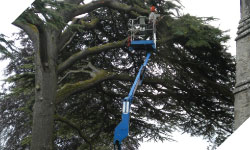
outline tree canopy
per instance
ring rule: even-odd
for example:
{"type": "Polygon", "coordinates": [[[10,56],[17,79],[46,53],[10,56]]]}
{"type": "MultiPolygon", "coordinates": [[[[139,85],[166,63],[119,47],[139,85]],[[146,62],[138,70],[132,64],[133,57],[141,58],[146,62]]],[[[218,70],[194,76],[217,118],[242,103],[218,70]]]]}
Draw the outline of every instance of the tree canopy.
{"type": "Polygon", "coordinates": [[[53,108],[52,112],[53,130],[51,130],[53,147],[50,149],[71,150],[91,149],[100,150],[111,149],[114,129],[120,120],[122,99],[126,97],[135,76],[145,56],[145,51],[130,52],[126,46],[128,34],[128,19],[143,15],[148,15],[150,6],[155,5],[161,17],[157,24],[158,45],[157,51],[150,60],[143,84],[136,93],[132,108],[130,128],[130,135],[123,145],[128,150],[137,149],[140,141],[147,139],[154,140],[171,140],[171,132],[178,130],[196,136],[202,136],[215,144],[220,144],[232,132],[233,116],[233,96],[232,91],[235,80],[235,60],[227,50],[226,42],[229,38],[223,31],[208,24],[213,18],[200,18],[189,15],[178,15],[179,7],[177,2],[161,0],[154,1],[130,0],[99,0],[86,4],[80,0],[66,0],[62,2],[37,0],[13,23],[23,30],[18,34],[22,47],[18,49],[3,49],[2,58],[10,58],[10,62],[6,70],[8,77],[5,81],[9,83],[8,90],[0,95],[0,129],[2,137],[6,137],[5,149],[19,149],[30,148],[32,136],[36,136],[31,132],[32,123],[34,128],[34,111],[39,108],[33,104],[42,101],[38,93],[47,90],[51,93],[53,108]],[[56,85],[51,85],[51,89],[45,89],[42,84],[48,78],[52,78],[56,85]],[[52,70],[57,75],[45,76],[52,70]]]}

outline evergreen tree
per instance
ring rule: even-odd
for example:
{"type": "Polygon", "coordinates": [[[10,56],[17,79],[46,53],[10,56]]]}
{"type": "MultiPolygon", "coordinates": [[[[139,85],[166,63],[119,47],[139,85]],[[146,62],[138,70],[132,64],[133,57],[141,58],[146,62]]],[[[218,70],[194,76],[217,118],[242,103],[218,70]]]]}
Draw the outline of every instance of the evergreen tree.
{"type": "Polygon", "coordinates": [[[218,145],[232,132],[233,112],[233,98],[232,89],[234,84],[235,68],[234,58],[226,52],[227,48],[224,44],[229,37],[220,30],[207,24],[211,18],[199,18],[189,15],[177,16],[172,12],[180,8],[174,3],[161,0],[151,2],[138,0],[129,1],[117,0],[100,0],[85,4],[79,0],[66,0],[61,3],[50,1],[42,1],[38,0],[13,23],[24,31],[19,35],[22,41],[23,48],[16,50],[12,49],[10,62],[6,73],[11,74],[6,81],[10,83],[9,91],[1,95],[0,112],[0,120],[2,135],[6,135],[6,149],[20,149],[29,148],[33,150],[47,149],[45,150],[60,149],[64,150],[89,149],[103,150],[112,148],[113,130],[120,120],[121,112],[121,101],[127,94],[145,55],[144,51],[130,52],[126,46],[128,31],[127,21],[140,15],[148,15],[150,5],[155,5],[161,17],[157,25],[158,44],[157,51],[150,60],[143,84],[136,93],[132,108],[129,138],[125,140],[123,146],[127,149],[135,149],[139,146],[138,142],[145,138],[155,140],[170,140],[172,131],[177,129],[195,136],[202,136],[218,145]],[[75,17],[84,14],[80,19],[75,17]]]}

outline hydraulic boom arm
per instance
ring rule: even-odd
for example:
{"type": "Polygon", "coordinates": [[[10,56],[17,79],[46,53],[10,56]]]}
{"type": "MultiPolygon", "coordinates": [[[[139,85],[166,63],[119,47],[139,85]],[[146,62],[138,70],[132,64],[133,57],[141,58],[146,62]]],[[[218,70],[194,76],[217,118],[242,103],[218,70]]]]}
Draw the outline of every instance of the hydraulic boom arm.
{"type": "Polygon", "coordinates": [[[146,57],[143,64],[141,66],[134,82],[128,95],[128,96],[123,99],[122,115],[122,119],[120,123],[116,126],[114,136],[114,150],[121,150],[121,144],[122,140],[126,138],[128,136],[129,130],[130,114],[131,104],[133,100],[135,92],[138,86],[141,85],[143,80],[146,67],[152,52],[156,52],[156,20],[159,16],[159,14],[156,14],[154,5],[151,8],[151,13],[149,19],[152,22],[147,25],[146,22],[146,17],[144,16],[139,16],[138,18],[134,19],[130,19],[130,23],[131,27],[129,31],[130,31],[131,43],[129,43],[129,50],[142,50],[147,51],[146,57]],[[148,35],[144,33],[148,33],[151,32],[147,38],[148,35]]]}
{"type": "Polygon", "coordinates": [[[135,80],[129,93],[128,96],[123,99],[123,100],[122,119],[115,129],[114,138],[114,149],[117,150],[121,150],[121,144],[122,140],[126,138],[128,136],[129,130],[129,129],[130,109],[136,89],[137,89],[138,85],[141,85],[143,80],[146,67],[146,66],[151,55],[151,52],[147,52],[147,54],[144,63],[142,64],[138,73],[135,80]]]}

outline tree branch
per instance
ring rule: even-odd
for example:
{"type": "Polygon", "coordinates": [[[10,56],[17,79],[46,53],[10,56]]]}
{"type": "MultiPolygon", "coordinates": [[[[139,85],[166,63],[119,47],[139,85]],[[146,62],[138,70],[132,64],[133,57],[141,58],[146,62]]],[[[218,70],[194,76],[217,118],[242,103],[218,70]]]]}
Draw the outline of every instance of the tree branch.
{"type": "Polygon", "coordinates": [[[62,122],[66,124],[72,128],[77,131],[80,136],[90,147],[90,149],[92,149],[92,145],[90,141],[89,141],[87,137],[85,137],[85,136],[79,127],[75,124],[71,122],[65,118],[57,115],[55,115],[55,120],[58,121],[62,122]]]}
{"type": "Polygon", "coordinates": [[[73,20],[71,25],[69,26],[68,27],[62,34],[59,39],[57,43],[58,47],[58,52],[62,51],[72,40],[76,34],[76,30],[74,28],[75,25],[79,25],[79,28],[82,30],[91,29],[95,27],[99,21],[99,19],[95,18],[90,21],[91,22],[84,21],[84,19],[75,19],[73,20]]]}
{"type": "Polygon", "coordinates": [[[105,7],[111,0],[103,0],[101,1],[94,1],[87,4],[81,5],[77,7],[67,11],[64,11],[63,14],[65,22],[69,22],[70,21],[75,17],[79,15],[87,13],[92,11],[96,9],[101,7],[105,7]]]}
{"type": "MultiPolygon", "coordinates": [[[[123,74],[117,74],[112,77],[113,80],[125,81],[129,81],[132,82],[135,80],[135,76],[131,76],[125,73],[121,73],[123,74]]],[[[151,85],[160,84],[167,84],[167,80],[156,78],[145,78],[143,81],[144,84],[153,84],[151,85]]]]}
{"type": "Polygon", "coordinates": [[[87,73],[91,75],[92,77],[92,72],[91,71],[83,70],[71,70],[65,74],[60,80],[59,82],[58,80],[58,84],[62,82],[69,74],[78,73],[87,73]]]}
{"type": "Polygon", "coordinates": [[[140,14],[147,15],[151,12],[149,10],[145,9],[142,8],[137,5],[130,6],[119,2],[115,0],[112,0],[112,2],[108,3],[108,7],[119,11],[123,11],[129,13],[133,11],[138,13],[140,14]]]}
{"type": "Polygon", "coordinates": [[[66,69],[70,66],[75,62],[78,60],[79,60],[90,55],[92,55],[100,53],[110,49],[117,48],[119,48],[125,46],[125,43],[127,39],[124,39],[124,40],[111,43],[109,43],[102,45],[96,46],[89,48],[87,48],[76,53],[71,56],[65,61],[58,66],[58,73],[60,73],[66,69]]]}
{"type": "Polygon", "coordinates": [[[65,12],[64,13],[65,22],[67,22],[71,20],[76,16],[90,12],[98,8],[104,7],[108,7],[120,11],[131,13],[134,14],[131,12],[137,12],[144,15],[149,14],[149,10],[147,10],[135,5],[136,6],[130,6],[126,4],[121,3],[115,0],[97,0],[99,1],[94,1],[90,3],[83,5],[80,6],[76,8],[69,11],[65,12]]]}
{"type": "Polygon", "coordinates": [[[76,70],[71,70],[66,73],[60,80],[59,82],[58,80],[58,84],[62,82],[69,74],[78,73],[85,73],[90,74],[91,77],[95,77],[97,72],[98,72],[101,70],[95,67],[95,66],[90,63],[92,62],[88,62],[88,65],[83,66],[82,69],[76,70]],[[88,68],[92,70],[92,71],[87,70],[83,70],[88,68]]]}
{"type": "Polygon", "coordinates": [[[113,74],[109,72],[104,70],[101,70],[97,72],[95,76],[89,79],[84,81],[80,81],[76,83],[72,84],[65,84],[62,88],[57,91],[56,100],[56,104],[57,104],[63,101],[71,95],[77,92],[81,91],[85,91],[95,86],[100,83],[113,77],[113,74]]]}
{"type": "Polygon", "coordinates": [[[39,39],[39,32],[36,26],[32,24],[28,23],[26,23],[22,22],[17,19],[18,20],[15,20],[12,24],[16,26],[25,31],[33,42],[38,41],[39,39]]]}
{"type": "MultiPolygon", "coordinates": [[[[127,74],[117,74],[103,70],[98,70],[100,71],[96,72],[95,76],[87,80],[76,82],[78,83],[69,84],[65,84],[62,88],[57,91],[56,101],[55,103],[57,104],[62,102],[66,99],[71,95],[80,91],[85,91],[90,89],[91,88],[96,86],[102,82],[108,80],[113,80],[128,81],[132,82],[134,81],[134,77],[129,77],[129,75],[127,74]]],[[[167,81],[163,80],[155,78],[153,79],[152,77],[151,79],[147,78],[149,79],[144,79],[144,84],[165,84],[166,82],[167,81]]]]}
{"type": "Polygon", "coordinates": [[[82,0],[64,0],[64,2],[72,4],[79,4],[84,1],[82,0]]]}

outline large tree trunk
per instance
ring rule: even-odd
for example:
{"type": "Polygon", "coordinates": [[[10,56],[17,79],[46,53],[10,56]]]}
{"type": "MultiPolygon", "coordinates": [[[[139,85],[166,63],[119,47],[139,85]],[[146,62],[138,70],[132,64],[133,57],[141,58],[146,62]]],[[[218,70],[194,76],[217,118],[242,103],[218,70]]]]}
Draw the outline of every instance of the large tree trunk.
{"type": "Polygon", "coordinates": [[[54,103],[56,95],[57,85],[56,62],[57,55],[56,48],[56,34],[51,30],[47,28],[49,27],[45,27],[39,30],[39,42],[35,43],[36,53],[35,61],[36,63],[36,89],[34,109],[33,118],[32,135],[31,150],[53,150],[53,132],[54,112],[55,108],[54,103]]]}
{"type": "Polygon", "coordinates": [[[250,117],[250,27],[250,0],[242,0],[240,1],[241,5],[241,19],[238,30],[238,36],[236,39],[237,43],[236,44],[237,49],[236,54],[236,87],[234,92],[235,94],[235,121],[234,128],[237,129],[246,119],[250,117]]]}

